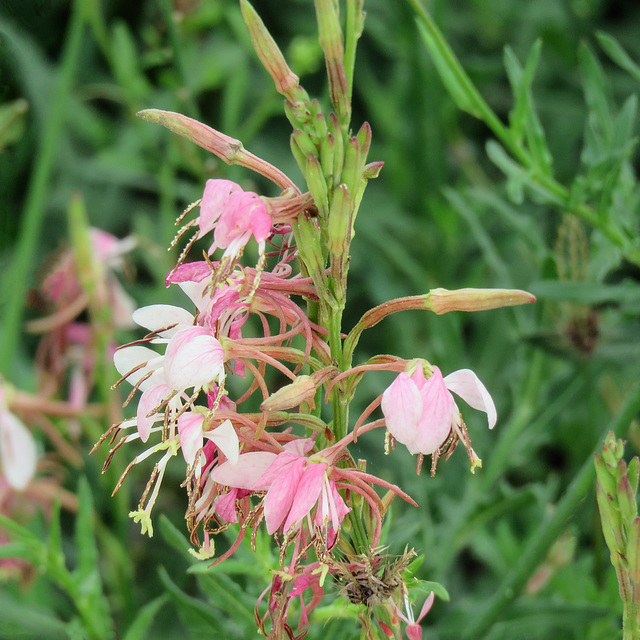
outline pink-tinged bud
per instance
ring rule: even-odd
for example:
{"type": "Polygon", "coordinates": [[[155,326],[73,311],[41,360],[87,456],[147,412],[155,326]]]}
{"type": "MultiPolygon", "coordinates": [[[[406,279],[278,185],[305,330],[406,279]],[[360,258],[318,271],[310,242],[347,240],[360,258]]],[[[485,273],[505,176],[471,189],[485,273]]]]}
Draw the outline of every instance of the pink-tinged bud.
{"type": "Polygon", "coordinates": [[[304,402],[312,404],[317,390],[324,383],[338,375],[339,371],[336,367],[330,366],[319,370],[309,376],[307,375],[298,376],[295,381],[283,387],[266,399],[261,406],[261,410],[271,412],[281,411],[295,407],[304,402]]]}
{"type": "Polygon", "coordinates": [[[170,387],[175,390],[182,390],[192,387],[197,388],[216,381],[224,372],[223,366],[225,353],[223,348],[217,339],[213,337],[208,329],[201,327],[190,327],[179,331],[171,338],[166,350],[164,363],[165,377],[170,387]]]}
{"type": "Polygon", "coordinates": [[[533,303],[537,300],[534,295],[522,290],[504,289],[482,289],[466,288],[452,291],[441,288],[437,288],[430,291],[426,298],[425,307],[439,315],[453,311],[465,311],[470,312],[494,309],[502,307],[533,303]]]}
{"type": "Polygon", "coordinates": [[[303,91],[297,89],[299,85],[299,77],[291,71],[276,43],[266,28],[260,17],[250,3],[246,0],[241,0],[240,5],[242,16],[257,54],[265,68],[274,81],[276,89],[279,93],[292,101],[300,100],[301,94],[306,97],[303,91]]]}
{"type": "Polygon", "coordinates": [[[261,410],[268,412],[282,411],[298,406],[303,402],[312,403],[316,392],[316,385],[310,376],[306,375],[302,375],[297,377],[295,381],[281,388],[266,399],[261,405],[261,410]]]}
{"type": "Polygon", "coordinates": [[[200,122],[178,113],[154,109],[145,109],[136,114],[147,121],[159,124],[184,137],[214,154],[227,164],[232,165],[236,164],[252,170],[268,178],[283,189],[292,188],[298,194],[298,188],[284,173],[266,161],[245,150],[241,142],[214,129],[200,122]]]}

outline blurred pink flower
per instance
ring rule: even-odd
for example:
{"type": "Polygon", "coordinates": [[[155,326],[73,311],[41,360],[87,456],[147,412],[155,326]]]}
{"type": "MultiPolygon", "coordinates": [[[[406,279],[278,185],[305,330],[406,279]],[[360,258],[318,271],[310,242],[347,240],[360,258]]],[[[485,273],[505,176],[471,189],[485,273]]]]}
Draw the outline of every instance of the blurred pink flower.
{"type": "Polygon", "coordinates": [[[493,428],[496,422],[496,410],[492,398],[475,373],[467,369],[456,371],[443,378],[440,369],[434,365],[430,379],[426,380],[422,366],[419,361],[413,374],[402,372],[383,394],[381,406],[388,430],[395,439],[405,445],[412,454],[432,454],[443,445],[452,429],[460,426],[459,412],[451,392],[455,393],[476,409],[483,411],[487,414],[489,428],[493,428]]]}

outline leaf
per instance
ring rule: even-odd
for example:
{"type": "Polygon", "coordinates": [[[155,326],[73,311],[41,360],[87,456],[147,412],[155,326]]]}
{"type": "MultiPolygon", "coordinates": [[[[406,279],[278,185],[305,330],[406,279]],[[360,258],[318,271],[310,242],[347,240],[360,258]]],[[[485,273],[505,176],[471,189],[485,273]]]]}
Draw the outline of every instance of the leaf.
{"type": "Polygon", "coordinates": [[[14,598],[5,592],[0,592],[0,638],[38,638],[38,640],[64,640],[68,638],[68,626],[47,612],[30,604],[26,604],[14,598]]]}
{"type": "Polygon", "coordinates": [[[168,594],[163,594],[145,605],[140,610],[132,623],[127,630],[122,640],[144,640],[150,637],[148,633],[149,629],[153,622],[158,612],[169,600],[168,594]]]}
{"type": "Polygon", "coordinates": [[[180,613],[183,621],[194,637],[210,637],[214,638],[223,637],[225,629],[220,621],[221,616],[209,606],[203,602],[184,593],[172,580],[164,567],[160,567],[158,572],[161,581],[171,596],[174,604],[180,613]]]}
{"type": "Polygon", "coordinates": [[[640,67],[631,58],[619,43],[611,36],[603,32],[597,32],[596,35],[600,45],[605,52],[610,58],[614,62],[640,82],[640,67]]]}
{"type": "Polygon", "coordinates": [[[159,519],[159,526],[161,534],[165,541],[183,556],[193,562],[194,559],[189,552],[192,546],[188,540],[176,526],[170,521],[168,517],[162,514],[159,519]]]}
{"type": "Polygon", "coordinates": [[[586,101],[590,111],[589,116],[592,123],[600,136],[607,140],[611,139],[612,129],[612,116],[608,101],[604,74],[600,63],[587,45],[583,43],[579,46],[578,55],[586,101]]]}
{"type": "Polygon", "coordinates": [[[419,21],[418,26],[419,32],[429,51],[435,66],[443,83],[458,107],[462,110],[479,119],[483,119],[483,114],[477,103],[477,98],[474,88],[458,60],[439,30],[429,29],[423,22],[419,21]]]}
{"type": "Polygon", "coordinates": [[[73,574],[76,581],[82,586],[85,593],[92,596],[101,596],[100,578],[98,568],[99,557],[95,538],[93,501],[90,488],[87,480],[83,475],[79,482],[78,492],[79,502],[79,509],[75,525],[75,541],[77,553],[77,561],[73,574]]]}

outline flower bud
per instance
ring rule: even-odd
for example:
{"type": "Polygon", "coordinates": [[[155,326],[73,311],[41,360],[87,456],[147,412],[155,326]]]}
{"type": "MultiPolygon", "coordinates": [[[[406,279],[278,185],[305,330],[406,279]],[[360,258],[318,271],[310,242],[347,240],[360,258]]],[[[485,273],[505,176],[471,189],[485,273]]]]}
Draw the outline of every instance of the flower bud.
{"type": "Polygon", "coordinates": [[[536,297],[526,291],[506,289],[479,289],[467,288],[451,291],[441,288],[430,290],[425,307],[439,315],[453,311],[480,311],[535,302],[536,297]]]}
{"type": "Polygon", "coordinates": [[[255,10],[247,0],[240,0],[242,16],[257,54],[265,68],[274,81],[277,91],[293,102],[300,98],[299,79],[288,66],[280,50],[259,16],[255,10]]]}
{"type": "Polygon", "coordinates": [[[261,410],[268,412],[279,411],[289,409],[297,406],[304,402],[312,404],[316,390],[316,386],[312,377],[307,375],[297,376],[296,380],[289,384],[284,386],[274,393],[269,396],[261,405],[261,410]]]}
{"type": "Polygon", "coordinates": [[[629,576],[632,581],[636,583],[640,582],[640,517],[635,517],[629,528],[626,555],[628,566],[629,576]]]}
{"type": "Polygon", "coordinates": [[[345,184],[341,184],[334,191],[329,217],[327,249],[334,255],[343,255],[348,249],[352,235],[352,226],[350,212],[350,203],[349,190],[345,184]]]}

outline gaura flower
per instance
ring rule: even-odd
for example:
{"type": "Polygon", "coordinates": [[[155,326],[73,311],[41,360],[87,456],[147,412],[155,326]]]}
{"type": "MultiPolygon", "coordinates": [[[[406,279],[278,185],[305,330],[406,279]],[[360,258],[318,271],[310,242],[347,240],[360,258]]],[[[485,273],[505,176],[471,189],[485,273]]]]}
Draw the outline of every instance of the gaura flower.
{"type": "Polygon", "coordinates": [[[426,599],[420,612],[416,620],[414,618],[412,609],[407,597],[405,595],[405,608],[407,612],[406,616],[395,606],[396,613],[407,625],[405,631],[409,640],[421,640],[422,636],[422,629],[420,623],[422,619],[430,610],[433,604],[435,597],[435,593],[432,591],[426,599]]]}
{"type": "Polygon", "coordinates": [[[214,231],[214,241],[209,250],[209,254],[213,253],[217,247],[225,249],[225,255],[237,255],[253,235],[262,249],[266,240],[271,234],[272,221],[265,203],[256,193],[243,191],[240,186],[227,180],[208,180],[200,204],[199,237],[212,230],[214,231]]]}
{"type": "Polygon", "coordinates": [[[443,378],[440,369],[434,365],[432,375],[426,380],[422,365],[418,362],[414,372],[410,375],[405,372],[401,373],[383,394],[381,406],[388,430],[395,439],[405,445],[412,454],[433,454],[444,444],[452,430],[457,430],[461,424],[460,415],[451,391],[467,402],[470,406],[487,414],[489,428],[493,428],[496,422],[496,410],[492,398],[475,373],[467,369],[458,370],[443,378]]]}

